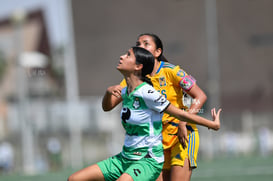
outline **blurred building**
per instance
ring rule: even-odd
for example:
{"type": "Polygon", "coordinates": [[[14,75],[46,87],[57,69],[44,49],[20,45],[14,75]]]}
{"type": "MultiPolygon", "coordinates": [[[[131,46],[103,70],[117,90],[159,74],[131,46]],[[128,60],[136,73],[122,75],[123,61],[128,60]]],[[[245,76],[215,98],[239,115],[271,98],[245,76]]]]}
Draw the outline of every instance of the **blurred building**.
{"type": "Polygon", "coordinates": [[[0,140],[11,144],[14,148],[14,157],[16,168],[23,167],[25,169],[28,165],[32,167],[29,161],[29,154],[34,156],[33,147],[33,137],[28,136],[32,136],[33,128],[32,124],[38,121],[37,118],[34,122],[35,113],[31,113],[33,104],[33,100],[37,99],[39,100],[44,99],[54,94],[56,91],[57,84],[51,71],[51,50],[47,32],[46,24],[42,10],[39,9],[34,11],[29,12],[22,10],[18,10],[10,13],[10,15],[0,20],[0,105],[0,140]]]}
{"type": "MultiPolygon", "coordinates": [[[[51,49],[47,32],[46,22],[45,22],[42,10],[35,10],[37,11],[27,12],[20,11],[9,14],[11,15],[4,19],[0,20],[0,42],[1,62],[4,62],[5,70],[4,67],[1,76],[0,87],[1,91],[0,95],[1,99],[7,99],[11,101],[17,99],[18,91],[21,88],[17,86],[16,67],[18,66],[20,57],[27,54],[29,55],[38,54],[38,53],[46,57],[48,62],[44,67],[35,67],[35,65],[28,65],[32,62],[27,63],[25,69],[27,73],[28,91],[28,96],[45,96],[53,93],[55,87],[56,89],[56,84],[51,69],[51,49]]],[[[36,60],[37,63],[40,60],[36,60]]],[[[28,55],[27,57],[31,59],[28,55]]]]}
{"type": "MultiPolygon", "coordinates": [[[[12,117],[16,118],[16,120],[21,119],[16,117],[11,111],[11,105],[17,107],[24,98],[24,102],[35,100],[47,99],[58,95],[61,86],[58,84],[58,80],[55,75],[52,68],[52,57],[50,44],[46,24],[42,9],[38,9],[30,12],[26,12],[21,10],[11,12],[9,16],[0,20],[0,98],[0,139],[6,138],[10,130],[14,130],[14,120],[12,117]]],[[[15,127],[20,128],[20,120],[15,127]]]]}

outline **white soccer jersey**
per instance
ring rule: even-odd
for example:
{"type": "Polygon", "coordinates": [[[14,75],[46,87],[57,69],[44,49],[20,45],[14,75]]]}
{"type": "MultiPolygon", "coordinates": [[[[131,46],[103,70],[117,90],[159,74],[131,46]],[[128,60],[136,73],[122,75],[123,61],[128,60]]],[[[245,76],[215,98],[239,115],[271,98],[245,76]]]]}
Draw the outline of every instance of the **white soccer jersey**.
{"type": "Polygon", "coordinates": [[[123,156],[129,159],[138,160],[144,157],[148,154],[160,163],[164,161],[164,158],[162,142],[162,137],[161,133],[162,129],[162,112],[166,109],[169,104],[169,102],[166,98],[156,91],[153,87],[148,84],[144,82],[138,86],[135,90],[128,95],[127,91],[127,87],[123,88],[122,91],[123,104],[121,112],[122,125],[126,131],[125,140],[122,152],[123,156]]]}

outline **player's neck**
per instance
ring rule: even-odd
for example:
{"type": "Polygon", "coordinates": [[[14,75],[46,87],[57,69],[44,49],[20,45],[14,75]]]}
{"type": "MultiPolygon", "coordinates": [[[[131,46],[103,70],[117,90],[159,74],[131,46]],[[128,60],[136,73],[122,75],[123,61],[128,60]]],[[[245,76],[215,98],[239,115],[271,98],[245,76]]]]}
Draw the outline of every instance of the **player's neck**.
{"type": "Polygon", "coordinates": [[[129,94],[138,86],[142,83],[144,82],[138,78],[140,77],[134,76],[127,76],[129,77],[125,77],[126,82],[127,86],[128,94],[129,94]]]}
{"type": "Polygon", "coordinates": [[[160,65],[160,61],[159,61],[156,59],[155,58],[154,67],[152,73],[151,72],[150,76],[154,76],[156,73],[160,65]]]}

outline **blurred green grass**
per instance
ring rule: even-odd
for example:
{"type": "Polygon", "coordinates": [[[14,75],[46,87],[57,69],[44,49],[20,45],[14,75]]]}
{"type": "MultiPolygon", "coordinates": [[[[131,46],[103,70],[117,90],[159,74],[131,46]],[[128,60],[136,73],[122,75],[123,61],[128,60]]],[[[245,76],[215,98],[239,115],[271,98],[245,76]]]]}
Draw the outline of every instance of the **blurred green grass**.
{"type": "MultiPolygon", "coordinates": [[[[198,160],[198,168],[193,171],[192,177],[191,181],[237,181],[273,181],[273,156],[268,157],[242,157],[220,158],[208,161],[202,160],[198,160]]],[[[17,174],[11,175],[0,175],[0,180],[3,181],[56,181],[66,181],[69,176],[77,170],[70,169],[66,169],[61,171],[42,174],[33,176],[29,176],[17,174]]]]}
{"type": "Polygon", "coordinates": [[[65,169],[57,172],[51,172],[42,174],[32,175],[13,174],[11,175],[0,175],[0,180],[3,181],[49,181],[47,180],[54,181],[66,181],[69,176],[70,175],[76,171],[76,170],[69,169],[65,169]]]}
{"type": "Polygon", "coordinates": [[[239,157],[231,158],[233,157],[227,158],[229,157],[223,158],[219,158],[215,160],[207,161],[202,161],[198,162],[198,168],[193,171],[192,177],[191,181],[220,181],[218,180],[225,181],[273,181],[273,156],[267,157],[258,157],[254,156],[252,157],[239,157]]]}

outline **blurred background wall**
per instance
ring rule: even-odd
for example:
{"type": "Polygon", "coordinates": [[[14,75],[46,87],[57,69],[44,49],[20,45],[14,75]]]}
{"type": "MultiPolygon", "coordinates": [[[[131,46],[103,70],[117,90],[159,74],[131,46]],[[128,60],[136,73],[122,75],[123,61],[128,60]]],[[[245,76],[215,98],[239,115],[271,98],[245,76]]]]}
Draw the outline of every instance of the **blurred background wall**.
{"type": "Polygon", "coordinates": [[[77,168],[105,158],[120,151],[123,140],[123,132],[119,120],[119,107],[110,112],[104,113],[101,108],[101,99],[107,87],[119,83],[122,77],[116,68],[119,58],[130,47],[134,45],[139,34],[149,32],[157,34],[163,40],[165,57],[172,63],[179,65],[188,73],[195,77],[199,86],[208,94],[208,100],[201,115],[209,118],[210,109],[214,106],[223,108],[221,131],[216,132],[200,127],[200,142],[199,159],[211,159],[219,157],[234,157],[242,155],[258,155],[267,156],[273,154],[273,83],[273,0],[200,0],[152,0],[148,1],[142,0],[133,1],[119,0],[107,2],[98,0],[71,0],[27,1],[27,5],[20,5],[20,1],[9,1],[13,7],[3,15],[0,14],[0,143],[0,160],[9,160],[11,172],[39,173],[69,167],[77,168]]]}

